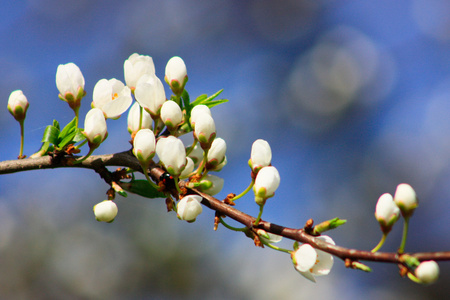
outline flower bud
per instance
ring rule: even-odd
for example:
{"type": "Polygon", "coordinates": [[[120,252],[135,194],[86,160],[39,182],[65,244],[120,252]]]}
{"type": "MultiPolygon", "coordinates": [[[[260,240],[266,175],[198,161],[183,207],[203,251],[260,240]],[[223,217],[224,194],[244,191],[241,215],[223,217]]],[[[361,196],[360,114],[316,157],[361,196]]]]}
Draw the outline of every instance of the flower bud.
{"type": "Polygon", "coordinates": [[[160,138],[156,145],[156,152],[159,158],[161,163],[166,167],[167,172],[174,176],[179,176],[186,166],[187,162],[186,158],[186,154],[184,146],[181,140],[173,136],[169,136],[166,138],[160,138]]]}
{"type": "Polygon", "coordinates": [[[56,85],[60,93],[59,96],[60,99],[67,102],[72,109],[79,109],[81,100],[85,95],[86,93],[84,89],[85,84],[85,80],[78,66],[73,63],[68,63],[66,64],[60,64],[57,69],[56,76],[56,85]]]}
{"type": "Polygon", "coordinates": [[[130,106],[132,102],[131,92],[129,88],[120,81],[114,78],[109,80],[105,79],[102,79],[94,86],[92,107],[101,109],[107,118],[116,119],[120,117],[130,106]]]}
{"type": "Polygon", "coordinates": [[[154,119],[158,118],[160,114],[160,110],[163,104],[166,100],[165,90],[163,85],[159,78],[155,75],[144,74],[138,81],[136,85],[135,94],[135,98],[139,103],[154,119]]]}
{"type": "MultiPolygon", "coordinates": [[[[302,244],[298,249],[291,253],[292,260],[295,268],[301,275],[315,283],[315,276],[321,276],[329,274],[334,263],[333,256],[323,251],[315,249],[309,244],[302,244]]],[[[335,245],[334,241],[329,237],[324,235],[317,238],[333,245],[335,245]]]]}
{"type": "Polygon", "coordinates": [[[202,149],[206,149],[210,148],[211,144],[215,138],[216,134],[216,130],[214,121],[212,117],[210,115],[206,114],[200,114],[202,115],[198,116],[195,124],[194,135],[195,137],[199,142],[202,148],[202,149]]]}
{"type": "Polygon", "coordinates": [[[174,129],[181,123],[183,116],[180,106],[175,102],[171,100],[167,101],[165,101],[161,108],[161,113],[160,111],[161,118],[165,125],[170,129],[174,129]]]}
{"type": "Polygon", "coordinates": [[[268,142],[264,140],[260,139],[257,139],[252,145],[251,153],[251,157],[249,161],[249,165],[254,173],[257,173],[262,167],[269,166],[271,163],[272,154],[270,146],[268,142]]]}
{"type": "Polygon", "coordinates": [[[180,220],[185,220],[189,222],[193,222],[195,221],[197,216],[202,212],[202,205],[200,204],[202,200],[202,197],[197,195],[189,195],[184,197],[179,201],[179,202],[177,206],[177,215],[180,220]]]}
{"type": "Polygon", "coordinates": [[[104,200],[93,207],[94,214],[97,221],[106,222],[110,223],[114,221],[115,217],[117,216],[118,210],[117,206],[113,201],[109,200],[104,200]]]}
{"type": "Polygon", "coordinates": [[[376,205],[375,216],[381,227],[381,229],[385,234],[391,231],[392,227],[398,219],[400,214],[400,210],[397,206],[393,200],[393,197],[388,193],[384,193],[379,199],[376,205]]]}
{"type": "Polygon", "coordinates": [[[149,129],[140,129],[136,134],[133,141],[133,153],[142,165],[147,166],[152,158],[154,157],[155,153],[156,143],[154,133],[149,129]]]}
{"type": "Polygon", "coordinates": [[[196,129],[195,128],[195,123],[198,117],[204,114],[207,114],[212,117],[210,109],[205,105],[196,105],[191,111],[190,121],[192,128],[196,129]]]}
{"type": "Polygon", "coordinates": [[[144,110],[142,110],[142,120],[141,124],[139,124],[140,120],[141,108],[138,102],[135,102],[131,107],[128,114],[128,120],[127,118],[128,126],[128,132],[131,134],[135,133],[141,129],[151,129],[152,125],[152,120],[150,114],[144,110]]]}
{"type": "Polygon", "coordinates": [[[421,283],[425,284],[429,284],[433,283],[439,278],[439,274],[440,272],[438,264],[434,261],[424,261],[419,264],[415,271],[415,276],[419,279],[421,283]]]}
{"type": "Polygon", "coordinates": [[[273,196],[280,183],[280,177],[278,172],[276,168],[272,166],[268,166],[261,169],[257,174],[253,188],[255,196],[255,200],[257,204],[262,205],[264,204],[266,199],[273,196]]]}
{"type": "Polygon", "coordinates": [[[221,138],[215,138],[211,145],[211,147],[208,152],[207,157],[207,168],[210,169],[214,169],[225,160],[225,155],[227,147],[226,144],[225,140],[221,138]]]}
{"type": "Polygon", "coordinates": [[[403,184],[398,185],[394,196],[394,200],[395,204],[399,207],[403,217],[405,218],[409,218],[411,216],[418,205],[418,202],[415,191],[413,189],[409,184],[401,183],[403,184]]]}
{"type": "Polygon", "coordinates": [[[83,134],[85,135],[88,140],[90,148],[96,148],[106,139],[107,135],[107,128],[105,118],[103,112],[97,108],[92,108],[86,115],[83,134]]]}
{"type": "Polygon", "coordinates": [[[212,196],[217,194],[222,190],[224,183],[224,179],[217,176],[211,174],[207,174],[200,182],[200,186],[199,187],[201,191],[212,196]]]}
{"type": "Polygon", "coordinates": [[[133,91],[136,87],[137,82],[144,74],[155,75],[155,68],[152,57],[143,55],[139,55],[138,53],[133,53],[124,63],[124,74],[126,85],[133,91]]]}
{"type": "Polygon", "coordinates": [[[181,94],[188,79],[186,66],[183,60],[177,56],[173,56],[168,62],[165,69],[165,80],[171,88],[175,95],[181,95],[181,94]]]}
{"type": "Polygon", "coordinates": [[[10,95],[8,101],[7,108],[8,110],[16,120],[20,122],[24,120],[26,116],[27,108],[28,110],[29,103],[27,99],[21,90],[14,90],[10,95]]]}

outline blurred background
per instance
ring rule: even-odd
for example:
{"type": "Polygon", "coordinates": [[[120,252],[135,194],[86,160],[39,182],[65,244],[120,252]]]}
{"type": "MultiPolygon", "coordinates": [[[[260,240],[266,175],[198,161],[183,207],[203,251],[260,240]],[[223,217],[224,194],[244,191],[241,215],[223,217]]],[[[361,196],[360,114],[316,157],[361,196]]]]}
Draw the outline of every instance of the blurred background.
{"type": "MultiPolygon", "coordinates": [[[[157,74],[162,80],[166,62],[174,55],[181,56],[188,67],[189,82],[186,87],[192,98],[225,89],[221,96],[231,101],[212,110],[219,136],[227,141],[228,164],[219,175],[225,178],[225,188],[217,197],[222,198],[230,192],[240,193],[250,183],[248,161],[252,142],[260,137],[271,143],[274,164],[280,172],[281,184],[274,198],[269,199],[262,219],[290,227],[302,227],[309,217],[318,222],[336,217],[347,219],[348,223],[330,234],[338,245],[370,251],[382,236],[373,214],[377,198],[386,191],[393,194],[398,183],[406,182],[414,187],[420,199],[420,205],[411,221],[406,249],[411,252],[450,250],[450,170],[450,3],[444,0],[354,1],[274,1],[264,0],[242,1],[149,1],[29,0],[2,2],[0,12],[0,97],[3,108],[0,112],[0,160],[16,159],[19,151],[19,126],[5,109],[9,95],[15,89],[22,89],[30,103],[25,126],[25,154],[30,155],[38,150],[44,129],[56,118],[63,125],[73,119],[73,112],[57,96],[55,77],[57,65],[69,62],[77,64],[85,76],[87,95],[83,100],[80,115],[84,116],[89,109],[95,83],[102,78],[123,79],[123,63],[133,52],[153,56],[157,74]]],[[[104,199],[107,186],[96,173],[85,170],[58,169],[0,176],[0,299],[263,299],[444,299],[449,293],[450,264],[441,261],[441,279],[433,286],[421,286],[399,277],[396,265],[368,263],[374,270],[369,274],[345,269],[342,261],[336,260],[330,276],[320,277],[314,285],[296,272],[288,255],[254,247],[253,242],[243,235],[220,228],[213,232],[213,212],[206,209],[194,224],[179,221],[173,213],[166,213],[164,201],[118,196],[119,215],[113,224],[96,223],[91,207],[104,199]]],[[[118,120],[108,120],[109,137],[96,152],[100,154],[129,150],[126,115],[118,120]]],[[[381,251],[395,251],[400,243],[402,225],[399,221],[381,251]]],[[[255,216],[259,210],[251,196],[239,200],[237,208],[255,216]]],[[[283,247],[292,248],[291,241],[282,241],[283,247]]]]}

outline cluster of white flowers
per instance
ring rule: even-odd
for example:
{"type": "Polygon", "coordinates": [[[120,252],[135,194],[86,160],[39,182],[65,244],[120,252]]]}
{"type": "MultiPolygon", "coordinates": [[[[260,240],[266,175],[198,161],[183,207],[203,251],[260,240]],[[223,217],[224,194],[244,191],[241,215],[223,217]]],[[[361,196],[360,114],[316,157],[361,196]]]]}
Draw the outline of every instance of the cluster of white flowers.
{"type": "MultiPolygon", "coordinates": [[[[117,119],[128,110],[128,131],[131,135],[133,147],[132,152],[139,162],[150,185],[161,195],[161,190],[166,193],[168,210],[175,210],[179,219],[193,223],[202,212],[202,196],[181,192],[177,181],[188,179],[185,186],[195,188],[209,195],[215,195],[222,190],[224,183],[223,179],[208,172],[212,171],[219,172],[227,163],[227,146],[225,140],[217,136],[215,122],[209,107],[214,105],[200,97],[192,103],[185,103],[187,93],[184,89],[188,79],[186,65],[180,57],[172,57],[166,65],[164,79],[174,94],[171,98],[167,99],[162,81],[156,76],[154,63],[151,57],[134,53],[124,63],[124,83],[116,78],[100,80],[94,85],[91,108],[85,116],[83,132],[78,127],[78,115],[81,99],[86,95],[84,78],[80,69],[73,62],[58,66],[56,74],[56,83],[60,99],[68,103],[75,113],[76,129],[72,133],[72,143],[77,143],[81,138],[74,141],[74,136],[83,134],[91,150],[84,158],[76,161],[77,164],[87,158],[108,136],[106,119],[117,119]],[[159,160],[158,164],[166,171],[161,178],[167,178],[174,181],[179,197],[176,207],[168,192],[173,186],[166,186],[162,179],[158,187],[148,176],[148,169],[156,155],[159,160]],[[179,136],[192,131],[194,142],[187,148],[179,136]]],[[[253,143],[248,163],[251,169],[252,181],[248,188],[240,195],[230,194],[232,199],[226,199],[233,202],[253,189],[255,202],[260,206],[260,212],[254,223],[256,230],[250,235],[263,244],[275,248],[272,244],[281,241],[281,237],[257,228],[267,199],[273,197],[280,183],[279,171],[272,164],[272,149],[267,141],[259,139],[253,143]]],[[[375,211],[375,217],[379,223],[383,234],[382,240],[371,252],[376,252],[383,244],[386,236],[402,215],[406,225],[418,205],[416,193],[410,185],[404,183],[397,186],[394,197],[388,193],[383,194],[378,200],[375,211]]],[[[333,256],[308,244],[299,245],[296,241],[293,251],[282,249],[290,253],[295,269],[306,278],[315,282],[315,276],[328,275],[333,265],[333,256]]],[[[415,261],[407,265],[411,271],[407,274],[414,280],[426,284],[436,281],[439,276],[439,267],[435,261],[415,261]]],[[[22,127],[29,104],[21,90],[11,92],[7,108],[22,127]]],[[[108,199],[96,204],[93,208],[96,220],[104,222],[113,222],[118,212],[118,207],[113,201],[115,193],[108,193],[108,199]]],[[[318,240],[335,245],[330,236],[317,236],[318,240]]],[[[405,232],[398,252],[402,254],[406,238],[405,232]]]]}

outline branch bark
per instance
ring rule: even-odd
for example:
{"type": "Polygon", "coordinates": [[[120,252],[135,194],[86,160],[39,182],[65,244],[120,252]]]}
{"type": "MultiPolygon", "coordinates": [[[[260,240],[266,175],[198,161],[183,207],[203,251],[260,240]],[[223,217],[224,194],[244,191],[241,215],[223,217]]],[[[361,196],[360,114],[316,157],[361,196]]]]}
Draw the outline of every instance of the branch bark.
{"type": "MultiPolygon", "coordinates": [[[[213,197],[197,190],[188,188],[188,194],[198,194],[203,198],[202,204],[209,208],[238,222],[249,228],[262,229],[270,233],[279,235],[289,239],[303,243],[307,243],[311,245],[315,248],[331,254],[344,260],[385,262],[390,263],[402,264],[402,255],[409,255],[415,257],[420,261],[432,260],[439,261],[446,261],[450,260],[450,251],[413,253],[405,253],[401,255],[397,253],[378,252],[374,253],[367,251],[352,249],[330,244],[320,240],[308,234],[302,229],[289,228],[265,221],[261,220],[258,226],[253,226],[255,218],[241,211],[236,209],[213,197]]],[[[107,166],[127,167],[142,172],[140,164],[130,151],[103,155],[92,155],[80,164],[73,164],[73,157],[55,157],[47,156],[35,158],[12,160],[0,162],[0,175],[32,170],[52,169],[70,167],[83,168],[95,170],[108,184],[112,184],[108,174],[107,166]]],[[[149,170],[152,177],[156,182],[165,171],[156,165],[152,165],[149,170]]],[[[180,182],[180,187],[185,187],[185,182],[180,182]]]]}

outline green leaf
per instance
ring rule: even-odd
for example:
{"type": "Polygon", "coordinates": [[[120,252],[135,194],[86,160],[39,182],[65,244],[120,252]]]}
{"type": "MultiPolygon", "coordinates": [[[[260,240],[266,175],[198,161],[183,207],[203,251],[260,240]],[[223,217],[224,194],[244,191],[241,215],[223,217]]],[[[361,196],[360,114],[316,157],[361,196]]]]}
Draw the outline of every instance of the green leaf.
{"type": "Polygon", "coordinates": [[[58,125],[57,121],[54,121],[53,126],[52,125],[48,125],[45,130],[41,142],[46,143],[44,142],[48,142],[52,144],[57,144],[58,142],[58,137],[60,132],[59,129],[59,123],[58,125]],[[56,125],[58,126],[55,126],[55,122],[56,122],[56,125]]]}
{"type": "Polygon", "coordinates": [[[57,120],[53,120],[53,125],[51,125],[55,127],[59,130],[58,131],[60,130],[60,126],[58,121],[57,120]]]}
{"type": "Polygon", "coordinates": [[[127,183],[121,183],[121,187],[125,190],[138,195],[148,198],[165,198],[166,196],[163,192],[159,191],[146,180],[133,180],[127,183]]]}
{"type": "Polygon", "coordinates": [[[228,102],[230,100],[226,99],[221,99],[219,100],[211,101],[205,104],[206,105],[210,108],[211,108],[217,105],[228,102]]]}
{"type": "Polygon", "coordinates": [[[66,125],[60,133],[59,136],[60,139],[65,139],[65,137],[73,132],[76,128],[76,118],[73,119],[73,120],[66,125]]]}
{"type": "Polygon", "coordinates": [[[73,139],[75,136],[75,132],[73,132],[68,134],[61,140],[62,141],[58,143],[57,147],[60,149],[62,149],[68,145],[68,144],[73,143],[73,139]]]}
{"type": "Polygon", "coordinates": [[[80,128],[76,128],[75,131],[75,135],[72,142],[77,143],[86,139],[85,135],[83,134],[82,133],[83,130],[80,128]]]}

